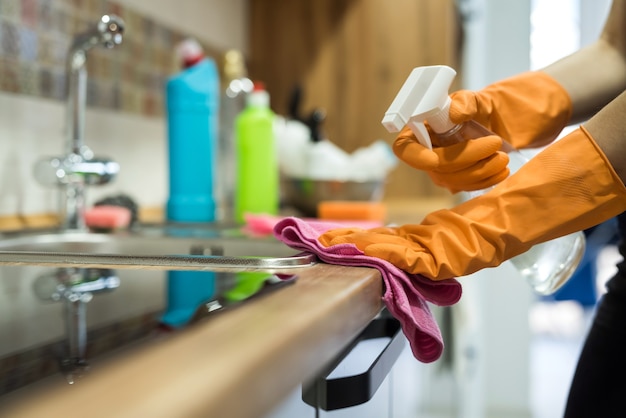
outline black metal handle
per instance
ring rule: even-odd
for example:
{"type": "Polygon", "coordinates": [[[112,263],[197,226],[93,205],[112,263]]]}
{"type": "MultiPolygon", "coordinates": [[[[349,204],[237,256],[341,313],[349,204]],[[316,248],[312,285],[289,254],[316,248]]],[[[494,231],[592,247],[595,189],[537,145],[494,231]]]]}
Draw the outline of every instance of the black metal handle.
{"type": "Polygon", "coordinates": [[[337,361],[319,377],[308,385],[303,385],[302,394],[303,401],[314,407],[329,411],[363,404],[372,398],[390,371],[400,354],[404,345],[400,323],[395,318],[388,316],[381,316],[371,322],[349,346],[345,355],[339,357],[337,361]],[[364,373],[340,378],[328,378],[330,373],[352,350],[361,341],[382,337],[391,337],[390,341],[364,373]]]}

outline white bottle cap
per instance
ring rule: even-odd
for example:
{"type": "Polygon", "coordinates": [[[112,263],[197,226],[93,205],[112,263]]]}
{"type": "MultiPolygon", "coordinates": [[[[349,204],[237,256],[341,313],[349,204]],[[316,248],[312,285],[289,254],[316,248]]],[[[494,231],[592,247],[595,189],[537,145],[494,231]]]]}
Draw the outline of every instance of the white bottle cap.
{"type": "Polygon", "coordinates": [[[184,68],[188,68],[194,65],[201,60],[204,56],[204,52],[202,46],[196,40],[191,38],[187,38],[177,45],[176,50],[177,55],[181,62],[184,68]]]}
{"type": "Polygon", "coordinates": [[[270,101],[269,93],[265,89],[264,84],[255,80],[253,90],[247,95],[246,102],[248,106],[259,107],[269,107],[270,101]]]}

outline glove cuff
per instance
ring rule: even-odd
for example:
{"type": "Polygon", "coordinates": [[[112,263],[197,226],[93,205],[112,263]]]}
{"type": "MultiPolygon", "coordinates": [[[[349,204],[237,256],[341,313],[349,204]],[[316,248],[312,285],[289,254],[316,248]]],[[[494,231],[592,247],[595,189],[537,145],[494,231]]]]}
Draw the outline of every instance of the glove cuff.
{"type": "Polygon", "coordinates": [[[542,147],[552,142],[569,122],[572,115],[573,107],[569,94],[563,86],[547,73],[540,71],[529,71],[506,79],[486,87],[483,92],[491,98],[493,107],[497,113],[492,121],[492,129],[513,145],[516,149],[542,147]]]}

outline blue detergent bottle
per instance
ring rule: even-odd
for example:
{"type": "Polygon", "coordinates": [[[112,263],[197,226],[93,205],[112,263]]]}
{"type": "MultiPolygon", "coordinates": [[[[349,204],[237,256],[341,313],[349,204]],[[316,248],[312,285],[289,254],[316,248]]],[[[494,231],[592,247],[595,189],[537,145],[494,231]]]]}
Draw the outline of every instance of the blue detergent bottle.
{"type": "Polygon", "coordinates": [[[200,46],[195,41],[189,40],[182,43],[179,49],[184,69],[179,73],[169,78],[166,85],[166,97],[167,129],[169,160],[169,196],[167,204],[167,219],[171,221],[192,222],[209,222],[215,220],[216,203],[214,193],[214,180],[218,134],[218,123],[220,92],[219,74],[215,62],[205,57],[200,46]]]}
{"type": "MultiPolygon", "coordinates": [[[[167,220],[171,222],[194,223],[203,223],[215,221],[216,205],[214,192],[220,92],[219,74],[215,62],[205,56],[199,44],[193,40],[185,40],[177,49],[183,64],[183,70],[166,81],[166,106],[169,172],[169,194],[166,210],[167,220]]],[[[167,308],[161,319],[162,324],[175,328],[183,327],[192,317],[198,307],[215,293],[215,273],[195,271],[169,271],[167,277],[167,308]]]]}

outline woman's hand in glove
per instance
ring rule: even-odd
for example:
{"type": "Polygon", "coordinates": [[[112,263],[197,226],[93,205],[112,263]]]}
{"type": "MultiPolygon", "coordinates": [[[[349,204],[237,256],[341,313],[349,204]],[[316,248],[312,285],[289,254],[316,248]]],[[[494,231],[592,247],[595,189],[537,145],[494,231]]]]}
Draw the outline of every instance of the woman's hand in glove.
{"type": "Polygon", "coordinates": [[[508,162],[508,155],[500,150],[503,141],[500,137],[493,135],[448,146],[429,149],[421,145],[409,128],[404,128],[393,144],[393,150],[397,157],[412,167],[426,172],[435,184],[446,188],[452,192],[481,190],[499,183],[509,175],[508,162]]]}
{"type": "Polygon", "coordinates": [[[540,70],[525,73],[496,82],[479,91],[461,90],[451,94],[450,117],[451,121],[458,124],[470,120],[474,120],[489,130],[495,133],[518,149],[542,147],[552,142],[569,122],[572,112],[572,105],[569,93],[553,78],[540,70]]]}
{"type": "Polygon", "coordinates": [[[429,213],[419,225],[406,225],[395,228],[377,228],[369,230],[349,229],[332,230],[320,235],[319,242],[326,247],[339,244],[353,244],[367,255],[386,260],[402,270],[437,280],[466,275],[488,267],[494,267],[540,243],[597,225],[623,212],[626,208],[626,189],[605,155],[585,128],[580,127],[562,139],[549,146],[528,162],[517,172],[489,191],[448,210],[441,210],[429,213]]]}

